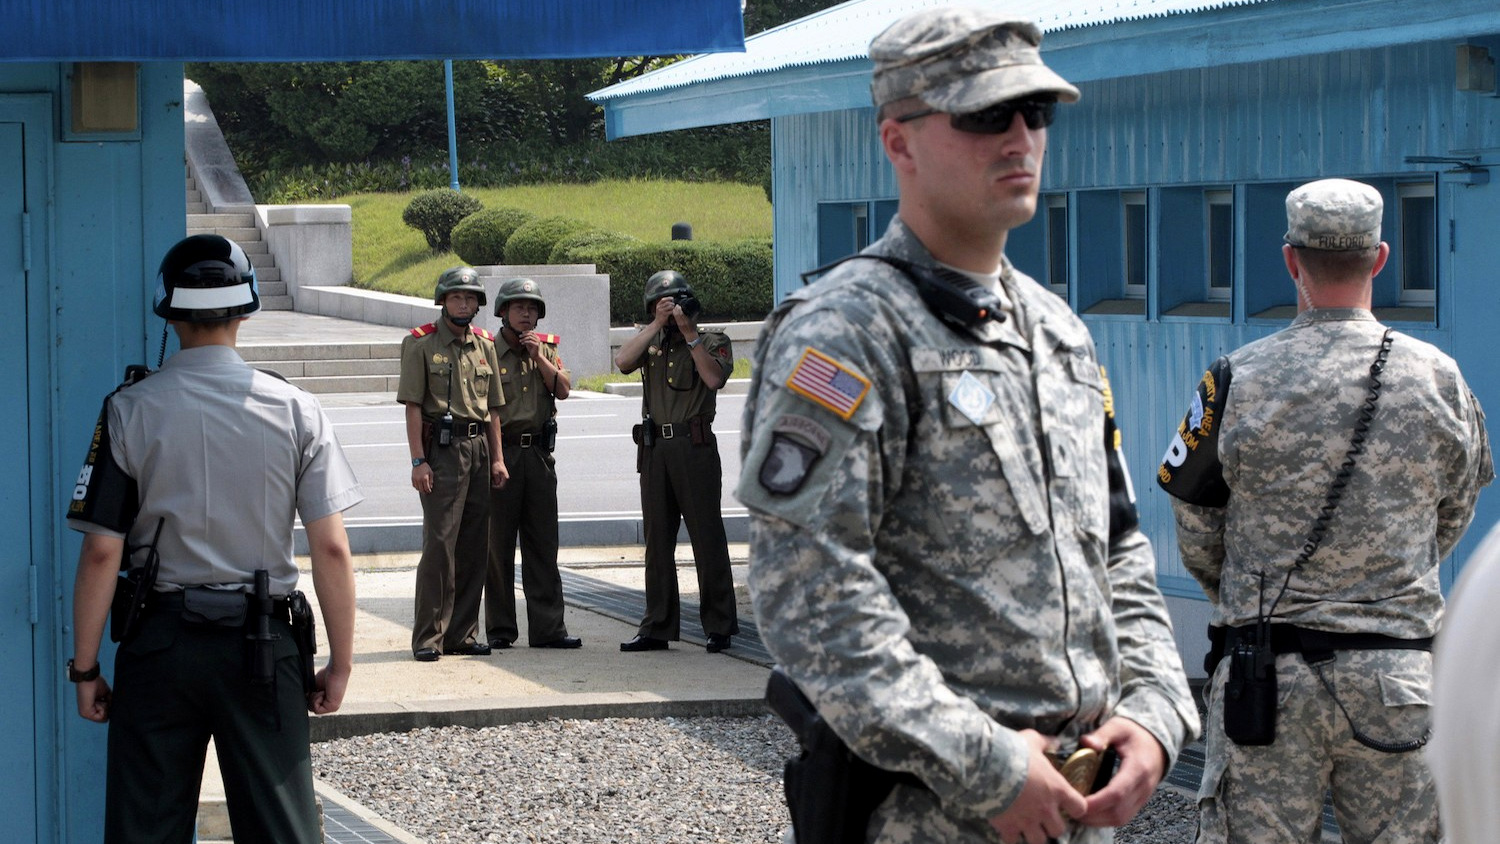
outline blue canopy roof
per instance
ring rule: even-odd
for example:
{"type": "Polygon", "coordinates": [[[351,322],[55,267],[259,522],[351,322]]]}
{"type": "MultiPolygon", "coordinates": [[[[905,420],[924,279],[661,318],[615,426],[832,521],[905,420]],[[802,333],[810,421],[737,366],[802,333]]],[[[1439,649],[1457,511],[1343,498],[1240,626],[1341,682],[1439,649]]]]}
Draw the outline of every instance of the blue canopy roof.
{"type": "Polygon", "coordinates": [[[0,61],[333,61],[383,59],[572,58],[594,56],[657,55],[744,50],[740,0],[148,0],[0,0],[0,61]]]}

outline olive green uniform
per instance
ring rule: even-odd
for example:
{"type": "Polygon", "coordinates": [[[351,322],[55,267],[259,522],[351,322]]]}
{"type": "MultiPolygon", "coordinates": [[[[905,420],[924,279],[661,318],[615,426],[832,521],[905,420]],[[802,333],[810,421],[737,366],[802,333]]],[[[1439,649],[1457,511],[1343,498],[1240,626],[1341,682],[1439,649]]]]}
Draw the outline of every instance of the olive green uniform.
{"type": "MultiPolygon", "coordinates": [[[[679,526],[685,521],[692,545],[700,589],[700,618],[705,634],[733,635],[738,629],[733,582],[721,510],[722,466],[711,424],[716,410],[716,393],[699,376],[685,339],[677,331],[662,331],[649,344],[642,368],[643,408],[655,426],[653,445],[641,445],[638,462],[645,541],[645,577],[646,611],[638,633],[655,639],[676,640],[680,638],[680,606],[675,564],[675,551],[679,526]]],[[[702,331],[699,338],[727,378],[733,368],[732,345],[724,332],[702,331]]]]}
{"type": "Polygon", "coordinates": [[[456,336],[443,318],[412,330],[403,340],[397,402],[420,405],[423,419],[433,425],[430,436],[424,435],[424,452],[433,473],[433,491],[420,495],[424,515],[422,555],[417,568],[412,648],[458,649],[475,642],[487,557],[489,518],[490,454],[485,436],[490,411],[504,404],[493,337],[478,327],[456,336]],[[452,445],[444,447],[437,444],[437,421],[449,409],[454,417],[452,445]]]}
{"type": "MultiPolygon", "coordinates": [[[[496,344],[505,403],[500,410],[503,451],[510,478],[503,487],[491,490],[490,541],[485,596],[487,640],[515,641],[519,634],[514,592],[516,544],[519,537],[522,565],[522,585],[528,617],[529,644],[554,642],[567,636],[561,580],[557,562],[559,543],[556,465],[544,429],[556,417],[555,401],[537,365],[524,350],[517,351],[501,340],[496,344]]],[[[541,335],[543,356],[564,373],[555,335],[541,335]]]]}

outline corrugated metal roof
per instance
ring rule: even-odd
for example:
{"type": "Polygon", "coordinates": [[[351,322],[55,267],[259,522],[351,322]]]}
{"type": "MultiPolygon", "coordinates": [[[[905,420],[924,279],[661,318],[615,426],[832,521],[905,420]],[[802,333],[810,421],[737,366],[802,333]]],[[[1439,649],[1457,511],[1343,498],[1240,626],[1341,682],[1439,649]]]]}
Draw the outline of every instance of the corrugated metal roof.
{"type": "MultiPolygon", "coordinates": [[[[954,0],[852,0],[745,39],[746,52],[697,55],[678,63],[590,94],[589,99],[603,101],[633,94],[677,88],[699,82],[767,73],[791,67],[821,64],[866,57],[870,40],[897,18],[920,9],[951,4],[954,0]]],[[[1045,32],[1049,32],[1265,2],[1272,0],[990,0],[989,4],[981,0],[975,4],[1002,6],[1007,14],[1034,21],[1045,32]]]]}

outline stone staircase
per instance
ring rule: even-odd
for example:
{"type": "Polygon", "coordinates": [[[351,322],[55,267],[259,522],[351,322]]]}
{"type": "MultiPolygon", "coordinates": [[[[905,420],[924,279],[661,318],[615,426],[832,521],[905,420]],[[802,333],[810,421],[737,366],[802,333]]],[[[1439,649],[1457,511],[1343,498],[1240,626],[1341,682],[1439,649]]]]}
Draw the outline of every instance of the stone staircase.
{"type": "MultiPolygon", "coordinates": [[[[256,367],[273,370],[298,387],[315,394],[342,393],[395,393],[399,380],[401,338],[404,334],[398,329],[386,328],[387,340],[340,342],[305,342],[294,340],[273,344],[256,344],[240,343],[237,348],[244,360],[256,367]]],[[[264,320],[274,315],[263,313],[254,318],[264,320]]]]}
{"type": "Polygon", "coordinates": [[[273,258],[256,225],[253,212],[231,213],[212,213],[197,187],[196,181],[190,170],[185,175],[187,217],[186,230],[187,235],[206,234],[217,234],[235,241],[243,248],[255,269],[264,310],[293,310],[293,302],[273,258]]]}

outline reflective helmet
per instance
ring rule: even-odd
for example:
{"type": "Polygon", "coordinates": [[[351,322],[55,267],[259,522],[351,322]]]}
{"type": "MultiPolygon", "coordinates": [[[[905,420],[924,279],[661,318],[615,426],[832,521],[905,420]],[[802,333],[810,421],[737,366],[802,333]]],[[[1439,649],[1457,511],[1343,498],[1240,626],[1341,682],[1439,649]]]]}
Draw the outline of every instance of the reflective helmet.
{"type": "Polygon", "coordinates": [[[261,309],[255,272],[242,248],[237,243],[218,235],[192,235],[180,241],[168,250],[161,263],[152,311],[162,318],[173,321],[199,323],[223,321],[252,314],[261,309]]]}
{"type": "Polygon", "coordinates": [[[648,314],[652,313],[655,304],[659,299],[670,296],[676,296],[684,294],[692,296],[693,292],[686,278],[676,271],[670,270],[663,270],[652,275],[645,284],[644,301],[645,310],[648,314]]]}
{"type": "Polygon", "coordinates": [[[527,278],[513,278],[502,283],[497,292],[497,302],[493,314],[498,317],[503,316],[503,312],[508,303],[518,300],[531,300],[536,302],[538,307],[538,321],[546,316],[546,304],[537,281],[527,278]]]}
{"type": "Polygon", "coordinates": [[[442,306],[444,298],[450,293],[461,291],[474,292],[477,296],[480,307],[486,304],[487,299],[484,287],[476,270],[471,267],[460,266],[448,269],[439,278],[435,287],[434,304],[442,306]]]}

